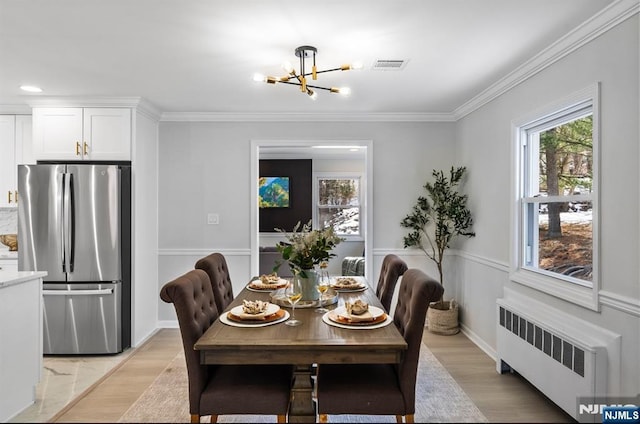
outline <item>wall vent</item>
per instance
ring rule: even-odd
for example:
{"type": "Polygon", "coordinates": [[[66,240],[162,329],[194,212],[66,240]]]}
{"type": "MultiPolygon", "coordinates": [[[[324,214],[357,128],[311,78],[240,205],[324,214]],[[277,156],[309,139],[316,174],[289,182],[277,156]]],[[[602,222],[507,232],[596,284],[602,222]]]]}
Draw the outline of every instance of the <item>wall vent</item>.
{"type": "Polygon", "coordinates": [[[384,59],[377,59],[374,63],[372,69],[375,70],[401,70],[406,66],[407,60],[403,60],[399,59],[400,60],[384,59]]]}

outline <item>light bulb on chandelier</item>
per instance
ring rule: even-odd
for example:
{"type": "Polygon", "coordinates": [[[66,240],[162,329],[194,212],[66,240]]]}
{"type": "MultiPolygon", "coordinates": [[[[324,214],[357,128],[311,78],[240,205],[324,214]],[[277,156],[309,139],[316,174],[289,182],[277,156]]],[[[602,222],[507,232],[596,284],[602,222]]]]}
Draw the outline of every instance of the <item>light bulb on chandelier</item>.
{"type": "Polygon", "coordinates": [[[300,68],[298,72],[288,61],[283,64],[283,68],[287,74],[281,77],[265,76],[261,74],[255,74],[253,80],[257,82],[265,82],[269,84],[274,84],[281,83],[299,86],[302,93],[306,93],[312,100],[316,100],[318,92],[311,89],[324,90],[346,96],[351,95],[351,89],[348,87],[325,87],[308,84],[307,77],[311,76],[312,81],[318,80],[318,74],[336,71],[341,71],[363,69],[362,62],[356,62],[335,68],[324,70],[317,70],[316,63],[316,59],[317,49],[312,46],[301,46],[295,49],[295,55],[299,58],[300,68]],[[306,61],[308,57],[312,59],[312,66],[309,73],[306,61]]]}

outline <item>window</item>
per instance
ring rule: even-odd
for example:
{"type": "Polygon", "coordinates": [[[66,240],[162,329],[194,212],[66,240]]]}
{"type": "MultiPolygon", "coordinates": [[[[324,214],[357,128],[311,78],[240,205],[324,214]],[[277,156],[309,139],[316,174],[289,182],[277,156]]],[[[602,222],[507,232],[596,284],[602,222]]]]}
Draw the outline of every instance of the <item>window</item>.
{"type": "Polygon", "coordinates": [[[596,244],[597,188],[597,145],[596,110],[597,89],[580,93],[579,100],[574,97],[567,101],[547,110],[516,128],[516,134],[518,150],[517,163],[518,198],[516,216],[516,254],[512,266],[512,278],[517,281],[585,306],[597,308],[597,289],[597,248],[596,244]]]}
{"type": "Polygon", "coordinates": [[[361,196],[361,175],[346,175],[322,174],[318,173],[315,178],[314,195],[316,206],[314,213],[314,218],[318,228],[333,226],[337,235],[344,236],[360,237],[362,233],[361,228],[361,219],[362,213],[360,200],[361,196]]]}

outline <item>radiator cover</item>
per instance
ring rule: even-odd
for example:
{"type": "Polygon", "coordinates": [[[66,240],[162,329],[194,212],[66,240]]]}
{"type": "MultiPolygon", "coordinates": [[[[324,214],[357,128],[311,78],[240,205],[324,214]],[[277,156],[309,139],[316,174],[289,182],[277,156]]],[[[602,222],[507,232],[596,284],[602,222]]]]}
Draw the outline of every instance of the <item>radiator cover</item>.
{"type": "Polygon", "coordinates": [[[505,289],[505,297],[497,300],[497,369],[500,373],[509,367],[520,374],[571,416],[578,420],[578,397],[582,401],[611,393],[611,387],[619,383],[619,370],[609,365],[619,363],[620,336],[573,316],[509,289],[505,289]]]}

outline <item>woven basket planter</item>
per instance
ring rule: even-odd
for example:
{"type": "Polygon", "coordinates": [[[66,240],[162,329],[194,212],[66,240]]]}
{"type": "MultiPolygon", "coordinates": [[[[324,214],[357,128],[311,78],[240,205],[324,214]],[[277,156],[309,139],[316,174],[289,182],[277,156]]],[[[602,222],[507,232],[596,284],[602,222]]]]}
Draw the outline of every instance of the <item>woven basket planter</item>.
{"type": "Polygon", "coordinates": [[[441,335],[453,335],[459,333],[458,308],[457,301],[453,300],[452,301],[436,302],[431,302],[427,311],[427,327],[430,332],[441,335]]]}

